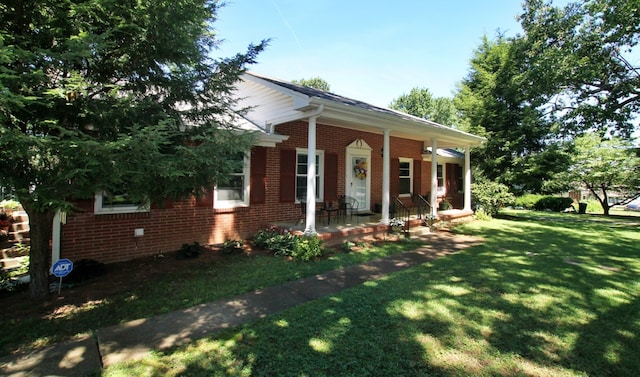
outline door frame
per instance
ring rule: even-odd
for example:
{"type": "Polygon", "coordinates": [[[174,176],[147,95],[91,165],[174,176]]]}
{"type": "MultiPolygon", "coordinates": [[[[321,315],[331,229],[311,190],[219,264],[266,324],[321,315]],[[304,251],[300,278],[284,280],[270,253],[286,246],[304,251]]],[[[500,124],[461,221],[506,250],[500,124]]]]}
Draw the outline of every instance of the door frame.
{"type": "Polygon", "coordinates": [[[372,149],[363,139],[356,139],[346,147],[345,158],[345,195],[350,196],[350,188],[353,181],[353,173],[352,158],[356,156],[362,156],[367,158],[368,166],[365,182],[366,187],[365,203],[359,203],[358,211],[370,211],[371,207],[371,173],[372,169],[371,154],[372,149]]]}

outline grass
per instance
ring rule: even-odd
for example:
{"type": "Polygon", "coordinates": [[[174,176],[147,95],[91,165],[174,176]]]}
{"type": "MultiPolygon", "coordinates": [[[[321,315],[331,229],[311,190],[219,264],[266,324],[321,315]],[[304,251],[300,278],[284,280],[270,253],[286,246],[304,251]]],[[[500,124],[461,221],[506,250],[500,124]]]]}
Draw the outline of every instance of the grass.
{"type": "Polygon", "coordinates": [[[455,231],[485,237],[484,244],[386,277],[217,334],[166,352],[158,352],[140,361],[113,365],[105,371],[104,376],[271,376],[464,376],[635,376],[640,368],[640,235],[634,222],[569,221],[564,217],[523,211],[510,214],[519,217],[515,220],[478,221],[461,226],[455,231]]]}
{"type": "MultiPolygon", "coordinates": [[[[107,299],[90,301],[80,305],[67,305],[47,313],[25,317],[10,316],[11,309],[3,314],[3,331],[0,331],[0,356],[19,351],[27,351],[69,339],[77,335],[87,335],[100,328],[193,306],[305,277],[401,252],[408,248],[414,248],[420,246],[417,242],[384,243],[378,246],[351,253],[334,253],[323,259],[312,263],[299,263],[266,255],[229,255],[217,262],[200,264],[169,274],[158,280],[141,281],[134,289],[112,296],[107,299]]],[[[175,261],[165,261],[162,263],[175,263],[175,261]]],[[[27,300],[23,305],[32,305],[27,300]]],[[[109,278],[108,274],[102,278],[109,278]]]]}

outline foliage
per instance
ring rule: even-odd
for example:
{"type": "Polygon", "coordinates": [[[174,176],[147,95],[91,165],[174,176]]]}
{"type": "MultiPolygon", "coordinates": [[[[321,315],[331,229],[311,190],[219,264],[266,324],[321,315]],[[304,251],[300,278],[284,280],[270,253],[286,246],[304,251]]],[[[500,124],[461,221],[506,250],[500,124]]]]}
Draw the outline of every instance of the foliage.
{"type": "Polygon", "coordinates": [[[447,126],[457,128],[459,122],[452,98],[442,97],[434,97],[428,89],[424,88],[413,88],[409,94],[404,94],[392,101],[389,107],[396,110],[421,118],[447,126]]]}
{"type": "Polygon", "coordinates": [[[214,180],[223,183],[237,166],[226,157],[249,150],[254,136],[238,131],[233,123],[238,114],[231,109],[237,104],[230,95],[234,85],[247,65],[253,63],[265,44],[251,45],[246,52],[227,59],[214,59],[211,54],[218,44],[213,28],[219,2],[206,0],[187,0],[179,3],[165,0],[146,0],[127,2],[89,0],[80,2],[26,0],[0,5],[0,93],[0,157],[4,168],[0,170],[0,182],[13,190],[29,216],[31,224],[31,294],[34,299],[48,294],[48,246],[52,220],[57,209],[72,210],[75,200],[93,198],[95,192],[126,193],[133,202],[161,202],[167,199],[182,199],[210,188],[214,180]]]}
{"type": "Polygon", "coordinates": [[[279,231],[275,229],[269,229],[265,230],[261,230],[253,237],[253,244],[258,247],[262,248],[266,250],[273,251],[275,256],[287,256],[299,261],[310,261],[321,256],[323,252],[320,240],[317,236],[302,236],[286,231],[279,231]]]}
{"type": "Polygon", "coordinates": [[[493,217],[498,214],[499,210],[504,207],[511,205],[515,202],[515,196],[511,193],[505,185],[495,182],[484,181],[486,182],[476,182],[472,183],[472,200],[478,208],[483,210],[488,215],[493,217]]]}
{"type": "Polygon", "coordinates": [[[479,47],[475,50],[468,76],[461,83],[454,99],[455,104],[462,117],[462,128],[466,131],[487,137],[487,142],[471,151],[475,169],[488,180],[499,182],[520,193],[529,192],[539,193],[544,191],[558,189],[546,183],[553,180],[555,174],[566,169],[568,155],[558,142],[553,120],[546,118],[540,108],[544,103],[538,94],[537,81],[530,81],[526,75],[529,68],[524,61],[526,47],[519,39],[507,39],[498,35],[495,40],[483,39],[479,47]]]}
{"type": "Polygon", "coordinates": [[[402,219],[398,218],[392,218],[389,223],[390,226],[395,227],[402,227],[406,224],[405,223],[402,219]]]}
{"type": "Polygon", "coordinates": [[[544,197],[544,195],[540,194],[525,194],[516,198],[515,205],[515,206],[519,208],[530,209],[534,209],[535,206],[538,201],[544,197]]]}
{"type": "Polygon", "coordinates": [[[566,180],[573,183],[577,188],[584,187],[588,189],[602,205],[605,215],[609,215],[609,193],[614,191],[623,196],[629,197],[637,193],[640,186],[640,160],[631,142],[615,137],[608,139],[603,139],[594,134],[587,134],[574,140],[575,149],[573,162],[566,176],[566,180]]]}
{"type": "Polygon", "coordinates": [[[640,76],[637,63],[633,58],[637,56],[640,33],[640,10],[637,0],[589,0],[569,3],[563,6],[554,6],[549,0],[529,0],[524,3],[523,13],[519,17],[525,35],[520,39],[526,47],[524,62],[529,69],[526,75],[528,82],[533,83],[540,89],[538,95],[548,105],[546,109],[549,114],[562,120],[559,124],[564,134],[579,134],[596,129],[602,134],[610,130],[628,138],[634,130],[634,119],[640,111],[640,76]]]}
{"type": "Polygon", "coordinates": [[[319,77],[315,77],[308,79],[292,80],[292,83],[307,87],[308,87],[320,90],[327,92],[330,92],[330,86],[327,81],[319,77]]]}
{"type": "Polygon", "coordinates": [[[0,201],[0,209],[9,210],[14,210],[12,211],[18,210],[22,210],[22,206],[21,205],[18,201],[9,199],[11,200],[6,200],[0,201]]]}
{"type": "Polygon", "coordinates": [[[542,211],[546,210],[556,212],[560,212],[572,206],[573,202],[573,199],[568,197],[544,196],[534,204],[534,210],[542,211]]]}
{"type": "Polygon", "coordinates": [[[196,258],[202,253],[203,249],[201,245],[197,241],[191,244],[183,243],[176,256],[179,259],[191,259],[196,258]]]}
{"type": "Polygon", "coordinates": [[[476,210],[474,214],[476,219],[482,221],[489,221],[493,219],[492,215],[487,212],[482,208],[480,208],[476,210]]]}
{"type": "Polygon", "coordinates": [[[223,254],[230,254],[238,252],[241,252],[243,248],[243,241],[239,240],[225,240],[220,250],[223,254]]]}

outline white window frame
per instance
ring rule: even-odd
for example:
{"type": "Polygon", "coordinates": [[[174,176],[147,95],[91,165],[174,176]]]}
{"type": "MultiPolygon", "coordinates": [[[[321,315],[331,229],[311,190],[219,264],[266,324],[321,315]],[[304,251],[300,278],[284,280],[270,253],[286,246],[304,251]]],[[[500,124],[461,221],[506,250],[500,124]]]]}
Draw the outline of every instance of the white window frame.
{"type": "MultiPolygon", "coordinates": [[[[324,150],[316,150],[316,155],[318,159],[318,166],[316,174],[316,183],[318,190],[318,196],[316,197],[316,201],[323,201],[324,195],[324,150]]],[[[296,148],[295,177],[295,184],[296,202],[300,202],[300,198],[297,197],[298,187],[298,176],[306,176],[306,172],[303,174],[298,174],[298,161],[299,155],[308,155],[308,149],[302,148],[296,148]]]]}
{"type": "MultiPolygon", "coordinates": [[[[411,197],[413,188],[414,187],[413,166],[413,162],[414,162],[412,158],[406,158],[400,157],[399,160],[399,166],[403,163],[409,163],[409,176],[408,174],[409,182],[409,193],[399,193],[399,197],[411,197]]],[[[408,177],[404,176],[399,176],[400,179],[405,179],[408,177]]]]}
{"type": "Polygon", "coordinates": [[[446,180],[446,173],[445,166],[442,164],[438,164],[437,167],[437,173],[439,170],[442,174],[442,183],[440,183],[440,180],[437,176],[437,194],[438,196],[442,196],[446,195],[446,188],[445,184],[446,180]]]}
{"type": "Polygon", "coordinates": [[[138,213],[149,212],[149,203],[146,203],[141,206],[132,204],[118,205],[103,206],[104,192],[95,192],[94,209],[94,214],[115,214],[134,213],[138,213]]]}
{"type": "Polygon", "coordinates": [[[243,190],[243,200],[222,200],[218,198],[218,192],[217,185],[214,189],[214,208],[227,208],[248,207],[250,203],[250,156],[246,153],[244,154],[243,171],[240,173],[235,173],[231,175],[243,176],[244,187],[243,190]]]}

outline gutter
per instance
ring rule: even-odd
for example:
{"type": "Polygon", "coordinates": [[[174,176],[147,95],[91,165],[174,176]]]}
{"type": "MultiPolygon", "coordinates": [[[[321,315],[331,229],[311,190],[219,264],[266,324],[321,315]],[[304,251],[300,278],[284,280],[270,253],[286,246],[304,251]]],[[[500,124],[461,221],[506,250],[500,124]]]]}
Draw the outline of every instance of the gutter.
{"type": "Polygon", "coordinates": [[[309,118],[320,115],[324,109],[324,105],[320,104],[318,107],[313,110],[290,116],[288,116],[271,120],[265,121],[265,125],[269,134],[273,134],[275,126],[285,123],[298,120],[309,118]]]}

